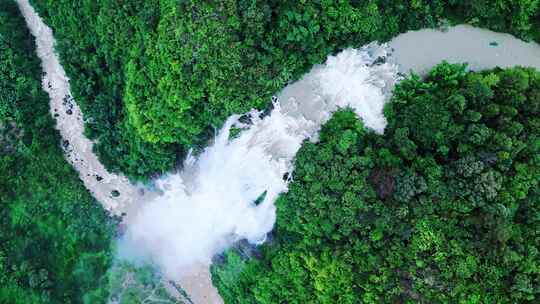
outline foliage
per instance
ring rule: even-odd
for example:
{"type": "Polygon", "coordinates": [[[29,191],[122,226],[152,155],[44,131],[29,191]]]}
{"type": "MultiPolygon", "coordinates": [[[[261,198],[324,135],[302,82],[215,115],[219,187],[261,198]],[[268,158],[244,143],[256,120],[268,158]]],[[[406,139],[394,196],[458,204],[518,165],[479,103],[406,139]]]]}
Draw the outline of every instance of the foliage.
{"type": "MultiPolygon", "coordinates": [[[[394,99],[385,110],[389,125],[383,138],[365,130],[351,111],[340,112],[322,128],[320,144],[306,143],[297,157],[297,170],[289,192],[279,199],[276,238],[271,245],[263,246],[260,259],[246,259],[235,251],[227,252],[223,266],[213,268],[214,280],[227,303],[303,303],[458,302],[463,303],[536,302],[540,294],[539,235],[540,97],[540,77],[537,71],[522,68],[467,74],[462,66],[443,64],[435,68],[425,82],[414,76],[397,87],[394,99]]],[[[386,0],[354,1],[312,1],[34,0],[33,4],[55,31],[58,52],[71,80],[72,90],[87,119],[86,134],[97,141],[96,152],[108,168],[125,172],[134,179],[171,168],[187,149],[203,145],[229,114],[267,106],[271,95],[334,51],[374,40],[385,40],[405,30],[437,26],[447,17],[453,22],[464,21],[540,41],[539,0],[460,1],[386,0]]],[[[65,162],[38,77],[42,73],[33,52],[33,44],[13,1],[0,1],[0,225],[0,303],[100,303],[111,297],[123,303],[146,301],[171,301],[159,276],[148,269],[121,264],[109,272],[112,223],[82,185],[73,169],[65,162]]]]}
{"type": "Polygon", "coordinates": [[[277,222],[272,242],[261,247],[255,258],[247,258],[238,250],[230,250],[224,256],[221,265],[212,267],[213,279],[226,303],[537,303],[540,298],[540,152],[540,72],[527,68],[498,69],[479,73],[465,72],[465,66],[442,63],[433,69],[424,81],[414,75],[400,83],[385,109],[388,125],[383,136],[367,131],[351,110],[338,112],[322,129],[319,144],[305,142],[297,156],[295,173],[288,192],[277,200],[277,222]]]}
{"type": "Polygon", "coordinates": [[[87,134],[98,142],[96,148],[101,161],[109,169],[122,171],[132,178],[143,179],[152,173],[167,171],[190,148],[203,146],[229,114],[243,112],[253,107],[263,108],[269,104],[271,95],[299,77],[315,64],[320,63],[330,54],[349,46],[358,46],[373,40],[384,41],[406,30],[439,26],[447,17],[453,22],[467,22],[501,31],[507,31],[525,38],[540,39],[539,2],[535,0],[460,1],[386,0],[355,1],[351,0],[332,1],[234,0],[215,1],[141,0],[32,0],[33,5],[53,29],[62,62],[71,80],[72,91],[87,120],[87,134]]]}
{"type": "Polygon", "coordinates": [[[509,32],[523,38],[528,39],[540,40],[540,32],[538,26],[540,25],[539,12],[540,2],[537,0],[476,0],[472,1],[468,0],[450,0],[451,8],[451,13],[458,19],[463,20],[473,25],[486,27],[496,31],[505,32],[509,32]]]}
{"type": "MultiPolygon", "coordinates": [[[[171,282],[167,282],[154,268],[149,265],[141,266],[136,266],[126,262],[122,261],[116,263],[109,271],[108,275],[109,279],[109,283],[108,290],[110,294],[109,299],[109,303],[128,304],[138,304],[142,303],[147,304],[157,303],[168,304],[177,304],[188,303],[193,304],[189,298],[185,301],[179,299],[172,295],[170,289],[181,295],[181,297],[186,295],[185,291],[175,285],[171,282]]],[[[92,299],[88,298],[88,303],[96,303],[92,299]]]]}
{"type": "MultiPolygon", "coordinates": [[[[113,223],[85,189],[77,174],[66,161],[59,146],[60,138],[49,111],[48,97],[41,89],[41,73],[40,63],[34,52],[34,42],[14,1],[0,1],[0,127],[0,209],[0,290],[0,303],[81,303],[83,295],[99,286],[110,262],[110,241],[113,223]]],[[[104,302],[99,298],[95,303],[104,302]]]]}
{"type": "Polygon", "coordinates": [[[128,126],[125,120],[123,97],[125,77],[124,73],[130,56],[137,58],[144,49],[145,37],[151,35],[156,25],[159,8],[157,1],[93,1],[49,0],[32,2],[44,18],[55,30],[54,34],[57,41],[56,48],[60,54],[61,62],[71,80],[70,83],[73,96],[82,110],[86,121],[86,135],[98,143],[94,146],[101,162],[108,168],[116,170],[121,169],[131,177],[138,176],[146,176],[154,172],[169,169],[176,161],[178,147],[147,143],[128,126]],[[51,11],[46,11],[44,7],[50,7],[51,11]]]}

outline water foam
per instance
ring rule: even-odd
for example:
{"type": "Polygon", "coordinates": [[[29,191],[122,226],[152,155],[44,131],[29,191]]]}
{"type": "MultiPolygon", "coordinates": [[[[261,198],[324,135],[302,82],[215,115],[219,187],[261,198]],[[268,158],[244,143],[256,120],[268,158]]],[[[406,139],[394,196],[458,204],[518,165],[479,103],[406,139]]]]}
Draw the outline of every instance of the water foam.
{"type": "Polygon", "coordinates": [[[198,156],[188,155],[181,172],[169,175],[158,181],[158,187],[163,190],[163,195],[146,204],[127,224],[127,231],[119,243],[119,255],[131,259],[144,258],[154,262],[171,278],[180,278],[184,269],[196,263],[210,263],[212,257],[240,239],[245,239],[254,244],[263,242],[275,223],[275,209],[274,202],[281,193],[287,191],[288,179],[284,177],[293,170],[294,157],[305,139],[316,140],[321,125],[325,123],[338,108],[351,107],[363,121],[366,126],[377,132],[383,132],[386,122],[382,113],[382,108],[398,78],[396,65],[379,60],[389,55],[389,47],[373,43],[360,49],[347,49],[335,56],[330,56],[325,64],[317,66],[300,80],[284,89],[270,114],[262,118],[259,112],[254,110],[248,113],[251,122],[247,125],[240,122],[239,115],[231,116],[216,137],[214,143],[198,156]],[[230,139],[231,127],[243,128],[242,132],[236,138],[230,139]],[[262,202],[255,203],[264,194],[262,202]]]}

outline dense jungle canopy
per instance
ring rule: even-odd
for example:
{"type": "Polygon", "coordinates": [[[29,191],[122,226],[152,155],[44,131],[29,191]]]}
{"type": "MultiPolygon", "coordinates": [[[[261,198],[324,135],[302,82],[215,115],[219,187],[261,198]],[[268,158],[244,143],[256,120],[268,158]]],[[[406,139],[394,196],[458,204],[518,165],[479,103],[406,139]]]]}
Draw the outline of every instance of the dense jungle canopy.
{"type": "Polygon", "coordinates": [[[242,0],[210,1],[148,0],[31,0],[32,4],[53,30],[62,62],[70,79],[73,94],[88,120],[87,135],[99,141],[97,151],[101,160],[109,169],[122,171],[135,179],[146,179],[151,173],[168,171],[190,148],[203,146],[230,114],[245,112],[253,107],[264,108],[270,104],[270,98],[289,82],[297,79],[315,64],[322,63],[328,55],[349,46],[357,47],[374,40],[385,41],[404,31],[460,22],[465,22],[499,31],[510,32],[522,38],[540,40],[540,12],[538,0],[424,1],[420,0],[320,1],[264,1],[242,0]]]}
{"type": "MultiPolygon", "coordinates": [[[[389,124],[383,136],[367,130],[351,110],[341,109],[322,129],[319,143],[306,142],[296,158],[296,171],[288,192],[277,200],[277,221],[271,241],[257,249],[240,247],[227,251],[212,268],[214,283],[227,303],[538,303],[540,290],[540,72],[524,67],[467,73],[464,66],[441,63],[424,80],[413,74],[399,84],[384,111],[389,124]]],[[[107,168],[143,182],[176,166],[189,149],[202,149],[230,114],[269,107],[271,96],[340,49],[376,40],[385,41],[406,30],[465,23],[509,33],[526,40],[540,41],[540,2],[536,0],[458,0],[280,1],[238,0],[210,1],[147,0],[31,0],[32,4],[54,32],[59,56],[70,80],[73,96],[84,112],[87,136],[97,141],[96,152],[107,168]]],[[[152,295],[172,303],[159,276],[149,268],[135,269],[130,265],[113,263],[112,241],[116,234],[117,220],[109,217],[86,189],[63,155],[60,137],[49,112],[48,98],[41,88],[42,71],[35,53],[35,44],[13,0],[3,0],[0,9],[0,303],[105,303],[112,297],[124,303],[138,303],[152,295]]]]}
{"type": "Polygon", "coordinates": [[[383,137],[365,129],[353,112],[339,111],[323,128],[319,144],[305,143],[296,160],[295,177],[287,192],[276,202],[278,217],[273,239],[253,255],[258,258],[245,259],[245,250],[237,249],[225,253],[220,266],[213,266],[214,279],[226,303],[536,303],[540,295],[540,197],[538,187],[540,176],[540,73],[533,69],[520,68],[466,73],[463,66],[444,63],[433,69],[424,81],[414,76],[402,82],[394,91],[394,96],[385,109],[389,123],[383,137]]]}

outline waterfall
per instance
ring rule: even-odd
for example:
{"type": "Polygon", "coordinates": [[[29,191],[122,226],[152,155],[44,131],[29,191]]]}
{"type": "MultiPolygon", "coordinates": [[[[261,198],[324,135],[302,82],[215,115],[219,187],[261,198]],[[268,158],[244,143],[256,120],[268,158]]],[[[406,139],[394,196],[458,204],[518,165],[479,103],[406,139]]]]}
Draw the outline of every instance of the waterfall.
{"type": "Polygon", "coordinates": [[[119,245],[120,255],[129,259],[147,259],[158,265],[171,278],[180,278],[184,269],[194,264],[209,264],[213,255],[219,253],[238,240],[245,239],[254,244],[263,243],[266,236],[272,229],[276,218],[274,202],[281,193],[285,192],[294,168],[294,158],[304,140],[316,141],[319,129],[337,109],[348,107],[352,108],[366,126],[376,132],[382,133],[386,124],[382,110],[398,77],[398,66],[384,61],[389,55],[389,47],[373,43],[358,49],[347,49],[334,56],[329,56],[325,64],[316,66],[299,81],[286,87],[274,101],[272,111],[263,117],[261,112],[254,110],[244,115],[249,122],[241,122],[239,114],[231,116],[216,136],[214,143],[197,156],[190,155],[186,158],[182,171],[162,177],[157,183],[164,194],[146,203],[126,224],[127,230],[119,245]],[[230,138],[232,127],[242,130],[238,136],[230,138]]]}

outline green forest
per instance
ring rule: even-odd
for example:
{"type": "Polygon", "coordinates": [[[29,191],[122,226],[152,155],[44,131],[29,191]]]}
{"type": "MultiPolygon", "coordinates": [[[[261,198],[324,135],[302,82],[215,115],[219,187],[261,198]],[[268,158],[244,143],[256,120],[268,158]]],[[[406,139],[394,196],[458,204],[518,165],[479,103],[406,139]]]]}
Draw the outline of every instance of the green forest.
{"type": "Polygon", "coordinates": [[[96,149],[101,161],[111,170],[123,172],[133,179],[144,180],[156,173],[167,171],[191,148],[203,147],[228,116],[234,113],[242,113],[254,107],[261,109],[269,105],[270,97],[291,81],[297,79],[315,64],[322,63],[328,55],[348,46],[357,47],[374,40],[385,41],[406,30],[465,22],[499,31],[510,32],[524,39],[540,40],[540,8],[537,0],[451,0],[447,1],[399,0],[339,0],[304,1],[268,0],[179,1],[175,0],[31,0],[32,4],[54,32],[63,66],[71,80],[71,89],[87,120],[87,135],[99,142],[96,149]]]}
{"type": "Polygon", "coordinates": [[[180,303],[167,294],[160,276],[149,267],[137,268],[127,263],[113,263],[113,251],[111,242],[115,234],[116,218],[111,218],[85,188],[74,169],[66,162],[60,144],[61,140],[49,110],[48,96],[41,88],[41,67],[35,53],[35,44],[14,1],[1,1],[0,6],[0,249],[0,304],[107,303],[107,299],[117,299],[119,304],[136,304],[151,296],[159,303],[180,303]]]}
{"type": "Polygon", "coordinates": [[[323,127],[319,144],[305,143],[296,158],[295,178],[288,190],[277,202],[277,220],[273,240],[260,248],[250,260],[243,249],[229,250],[213,269],[214,281],[227,303],[538,303],[540,296],[540,131],[540,73],[534,69],[518,68],[477,73],[465,72],[465,66],[442,63],[433,69],[425,80],[412,76],[399,84],[385,110],[389,123],[383,137],[366,130],[353,112],[346,110],[339,112],[323,127]]]}
{"type": "Polygon", "coordinates": [[[80,303],[84,294],[98,287],[101,279],[107,270],[111,259],[110,244],[114,231],[114,223],[87,191],[75,171],[65,159],[60,145],[61,139],[54,127],[54,121],[49,112],[48,96],[41,88],[41,67],[34,50],[34,40],[26,29],[26,25],[14,1],[0,1],[0,8],[0,245],[0,303],[13,304],[54,303],[80,303]]]}
{"type": "MultiPolygon", "coordinates": [[[[305,142],[296,157],[293,182],[277,202],[277,221],[269,241],[260,247],[238,246],[218,256],[211,270],[213,282],[226,304],[241,303],[539,303],[540,297],[540,71],[523,67],[469,73],[464,65],[442,63],[433,68],[425,79],[412,74],[398,84],[384,112],[389,124],[382,136],[369,131],[349,108],[340,110],[322,127],[319,143],[305,142]]],[[[108,170],[124,173],[133,181],[147,182],[178,165],[190,149],[202,150],[230,114],[268,108],[273,94],[346,46],[358,47],[373,40],[386,41],[407,30],[464,23],[512,34],[522,39],[540,42],[540,0],[365,0],[310,1],[262,0],[31,0],[33,6],[53,30],[60,59],[69,77],[73,96],[85,115],[85,134],[96,142],[95,151],[108,170]]],[[[0,13],[0,304],[85,303],[179,303],[168,294],[163,278],[150,267],[140,268],[114,260],[114,239],[119,235],[118,219],[109,215],[85,188],[76,171],[64,158],[61,139],[49,110],[48,96],[41,88],[42,71],[33,40],[14,0],[1,0],[0,13]]]]}

